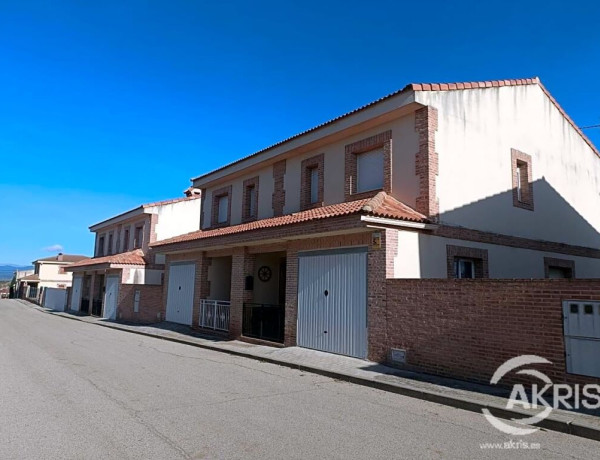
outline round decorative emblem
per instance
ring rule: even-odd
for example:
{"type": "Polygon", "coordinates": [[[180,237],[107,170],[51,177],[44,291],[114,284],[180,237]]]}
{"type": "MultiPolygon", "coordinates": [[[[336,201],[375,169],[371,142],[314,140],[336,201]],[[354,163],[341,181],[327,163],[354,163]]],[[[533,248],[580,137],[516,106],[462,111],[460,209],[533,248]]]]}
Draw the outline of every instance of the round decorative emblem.
{"type": "Polygon", "coordinates": [[[258,272],[258,276],[261,281],[266,282],[270,280],[272,275],[272,273],[271,269],[267,266],[263,266],[259,268],[258,272]]]}

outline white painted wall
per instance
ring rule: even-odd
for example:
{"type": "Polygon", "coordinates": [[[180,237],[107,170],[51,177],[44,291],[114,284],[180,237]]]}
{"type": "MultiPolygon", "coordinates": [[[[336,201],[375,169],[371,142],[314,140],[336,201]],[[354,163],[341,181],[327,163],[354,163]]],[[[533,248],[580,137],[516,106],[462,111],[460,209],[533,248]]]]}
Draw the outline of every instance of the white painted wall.
{"type": "Polygon", "coordinates": [[[40,286],[57,287],[58,284],[65,284],[70,287],[72,279],[72,272],[59,273],[60,269],[65,267],[69,265],[64,265],[49,263],[40,263],[39,275],[40,279],[40,286]]]}
{"type": "Polygon", "coordinates": [[[447,278],[447,258],[446,245],[454,245],[478,248],[488,250],[489,278],[506,278],[510,279],[521,278],[544,278],[544,257],[550,257],[575,261],[575,270],[576,278],[600,278],[600,259],[587,258],[555,253],[516,248],[491,244],[486,244],[440,237],[415,232],[398,231],[398,253],[395,259],[394,272],[396,278],[447,278]]]}
{"type": "Polygon", "coordinates": [[[162,278],[163,270],[150,269],[142,268],[130,268],[132,269],[123,270],[122,277],[122,284],[135,284],[158,285],[162,284],[162,278]]]}
{"type": "Polygon", "coordinates": [[[538,85],[436,92],[416,92],[416,101],[438,108],[439,126],[436,138],[436,148],[439,155],[439,174],[437,183],[441,222],[505,234],[591,247],[600,247],[600,159],[564,118],[538,85]],[[511,147],[532,156],[535,212],[514,207],[512,201],[511,147]]]}
{"type": "Polygon", "coordinates": [[[147,209],[148,211],[158,214],[158,220],[155,229],[157,240],[163,240],[175,236],[195,231],[200,228],[200,211],[201,199],[193,199],[159,206],[147,209]]]}

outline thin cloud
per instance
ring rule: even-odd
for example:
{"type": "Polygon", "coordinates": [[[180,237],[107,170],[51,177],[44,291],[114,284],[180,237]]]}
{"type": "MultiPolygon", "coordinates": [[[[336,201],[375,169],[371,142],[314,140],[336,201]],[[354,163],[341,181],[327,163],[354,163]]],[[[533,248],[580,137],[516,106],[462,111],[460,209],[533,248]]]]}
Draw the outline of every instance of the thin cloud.
{"type": "Polygon", "coordinates": [[[43,248],[44,251],[49,252],[62,252],[64,249],[62,245],[58,244],[56,244],[43,248]]]}

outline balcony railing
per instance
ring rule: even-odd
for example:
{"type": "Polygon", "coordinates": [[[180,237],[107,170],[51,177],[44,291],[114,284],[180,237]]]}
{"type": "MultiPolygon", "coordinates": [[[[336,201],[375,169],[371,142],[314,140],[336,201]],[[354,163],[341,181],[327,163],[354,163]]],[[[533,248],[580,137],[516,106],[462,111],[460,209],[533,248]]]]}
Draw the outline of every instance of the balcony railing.
{"type": "Polygon", "coordinates": [[[204,299],[201,300],[199,325],[202,327],[222,331],[229,331],[230,311],[230,301],[212,300],[204,299]]]}
{"type": "Polygon", "coordinates": [[[284,319],[285,309],[284,305],[277,305],[250,303],[244,303],[243,310],[243,328],[242,332],[244,336],[282,343],[284,338],[284,319]]]}

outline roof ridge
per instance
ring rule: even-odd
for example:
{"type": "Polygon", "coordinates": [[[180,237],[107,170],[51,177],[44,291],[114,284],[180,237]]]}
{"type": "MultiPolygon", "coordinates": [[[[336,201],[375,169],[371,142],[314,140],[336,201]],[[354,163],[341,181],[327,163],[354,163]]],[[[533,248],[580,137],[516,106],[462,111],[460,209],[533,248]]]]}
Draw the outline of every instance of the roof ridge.
{"type": "Polygon", "coordinates": [[[362,206],[361,210],[367,212],[374,212],[378,207],[382,205],[385,199],[388,195],[385,191],[381,191],[371,198],[362,206]]]}

